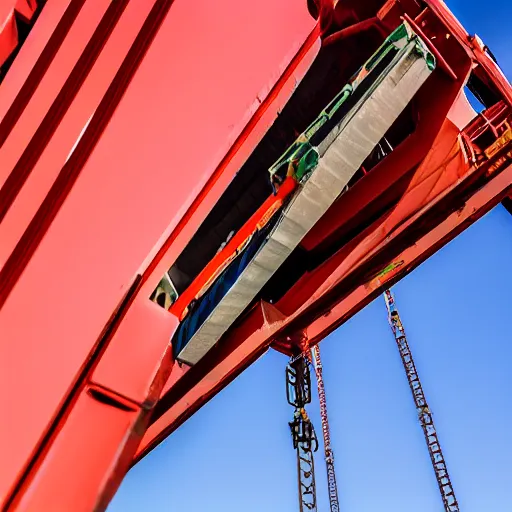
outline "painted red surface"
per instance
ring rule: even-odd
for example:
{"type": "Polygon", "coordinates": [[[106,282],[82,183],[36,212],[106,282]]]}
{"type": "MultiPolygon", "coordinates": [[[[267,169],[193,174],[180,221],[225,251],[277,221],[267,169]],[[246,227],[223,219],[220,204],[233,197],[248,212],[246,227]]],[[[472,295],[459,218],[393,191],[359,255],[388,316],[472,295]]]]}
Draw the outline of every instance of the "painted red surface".
{"type": "MultiPolygon", "coordinates": [[[[241,327],[230,332],[218,357],[204,365],[197,365],[186,372],[186,379],[182,377],[183,389],[179,385],[180,377],[164,393],[160,401],[161,408],[148,429],[137,452],[136,460],[145,455],[215,394],[228,382],[234,369],[240,371],[261,354],[271,342],[288,338],[287,332],[301,331],[314,344],[320,341],[374,299],[381,291],[403,277],[499,203],[512,189],[512,165],[494,178],[459,209],[433,228],[425,235],[417,239],[390,261],[380,261],[377,268],[383,269],[392,262],[400,262],[401,266],[380,280],[379,287],[367,286],[367,282],[358,285],[361,279],[350,281],[351,275],[358,273],[363,275],[378,262],[379,250],[386,247],[403,247],[404,243],[399,236],[419,219],[427,220],[437,212],[433,204],[430,210],[412,217],[369,255],[352,268],[340,270],[348,281],[346,293],[329,298],[322,312],[306,317],[307,309],[287,318],[271,305],[263,304],[255,309],[241,327]],[[272,308],[273,322],[265,323],[259,312],[260,308],[272,308]]],[[[372,238],[373,234],[370,230],[362,235],[361,244],[372,238]]],[[[279,343],[274,347],[280,350],[283,345],[279,343]]],[[[316,304],[313,300],[308,305],[316,304]]]]}
{"type": "Polygon", "coordinates": [[[161,400],[158,418],[154,417],[137,451],[137,458],[146,453],[164,438],[202,405],[208,401],[219,388],[228,382],[266,351],[272,340],[272,336],[283,326],[284,318],[272,305],[262,302],[254,308],[245,320],[242,326],[227,337],[219,349],[219,358],[205,358],[175,382],[174,386],[167,389],[161,400]]]}
{"type": "MultiPolygon", "coordinates": [[[[2,164],[0,177],[1,193],[4,197],[6,189],[5,184],[14,167],[42,122],[56,96],[63,87],[80,55],[81,55],[110,3],[106,0],[101,0],[93,4],[87,2],[78,15],[66,38],[54,57],[45,74],[40,81],[33,96],[0,148],[0,157],[2,164]]],[[[47,119],[46,125],[50,127],[50,120],[47,119]]]]}
{"type": "Polygon", "coordinates": [[[324,338],[381,292],[383,287],[390,286],[415,268],[422,262],[473,223],[498,204],[512,188],[512,166],[509,166],[505,171],[490,182],[482,189],[477,192],[461,209],[454,213],[424,236],[397,256],[395,260],[404,261],[405,265],[398,273],[389,275],[387,279],[383,279],[381,288],[375,293],[369,295],[364,285],[360,286],[331,309],[328,313],[308,325],[306,332],[309,339],[314,343],[324,338]]]}
{"type": "MultiPolygon", "coordinates": [[[[38,446],[94,350],[111,315],[131,285],[136,274],[147,267],[148,255],[156,253],[168,233],[172,231],[225,155],[297,53],[315,25],[304,4],[293,2],[247,4],[225,0],[218,2],[198,1],[192,10],[186,1],[176,0],[170,8],[121,99],[108,124],[103,120],[103,132],[96,144],[76,148],[80,155],[67,161],[76,175],[76,182],[67,181],[61,189],[55,179],[71,146],[94,106],[93,87],[83,84],[66,116],[74,131],[37,172],[52,189],[46,194],[55,199],[34,213],[42,189],[37,185],[25,198],[29,214],[15,217],[8,238],[16,243],[16,233],[24,233],[16,248],[25,256],[9,266],[10,252],[2,270],[0,325],[0,360],[10,363],[0,374],[0,400],[14,421],[1,422],[0,496],[6,498],[38,446]],[[87,107],[70,111],[78,102],[87,107]]],[[[132,13],[130,23],[138,25],[148,17],[144,2],[137,3],[140,19],[132,13]]],[[[89,79],[100,75],[107,61],[93,65],[89,79]]],[[[83,7],[98,12],[103,4],[93,1],[83,7]]],[[[107,116],[109,105],[101,105],[94,115],[107,116]]],[[[125,12],[111,36],[128,28],[121,25],[125,12]]],[[[34,97],[26,108],[40,108],[34,97]]],[[[108,385],[116,385],[117,377],[109,376],[108,385]]],[[[121,381],[120,390],[134,387],[121,381]]],[[[290,80],[289,94],[293,91],[294,80],[290,80]]],[[[62,50],[75,51],[64,44],[62,50]]],[[[260,135],[267,128],[259,126],[260,135]]],[[[215,197],[208,197],[210,207],[215,197]]],[[[126,358],[136,355],[124,352],[126,358]]]]}
{"type": "MultiPolygon", "coordinates": [[[[132,0],[128,5],[115,30],[106,43],[93,68],[85,80],[75,100],[56,126],[54,135],[42,149],[39,159],[33,159],[33,153],[27,145],[39,127],[53,125],[51,116],[44,119],[53,102],[59,103],[57,95],[66,81],[72,68],[111,1],[87,3],[79,14],[60,50],[55,56],[39,86],[0,150],[1,167],[0,172],[5,180],[20,172],[20,161],[25,172],[28,166],[21,160],[22,155],[29,156],[30,177],[21,189],[0,223],[0,237],[3,242],[0,248],[0,265],[4,264],[23,235],[54,182],[57,176],[87,125],[119,68],[153,3],[145,0],[132,0]]],[[[6,184],[3,189],[4,198],[10,188],[6,184]]]]}
{"type": "Polygon", "coordinates": [[[58,503],[60,509],[81,512],[104,509],[110,496],[107,489],[109,476],[121,470],[129,461],[119,459],[119,455],[124,451],[129,453],[131,445],[139,443],[134,433],[139,429],[143,429],[145,412],[135,407],[130,410],[121,410],[99,402],[85,390],[80,396],[51,450],[51,455],[45,458],[29,488],[12,507],[17,511],[32,512],[51,510],[47,505],[58,503]],[[87,439],[87,449],[79,450],[84,444],[84,439],[87,439]],[[73,479],[79,479],[79,486],[73,484],[73,479]],[[72,475],[69,468],[73,468],[72,475]]]}
{"type": "MultiPolygon", "coordinates": [[[[317,342],[370,301],[383,286],[399,279],[499,202],[510,185],[510,169],[497,181],[493,181],[468,202],[460,213],[451,215],[429,234],[419,239],[392,260],[380,264],[381,270],[394,261],[404,262],[379,283],[380,288],[367,286],[367,282],[354,289],[351,283],[352,274],[363,276],[371,272],[382,251],[391,247],[402,247],[412,241],[404,242],[399,235],[414,221],[436,217],[436,205],[444,196],[471,181],[472,169],[458,138],[459,133],[476,115],[461,90],[469,71],[469,60],[452,58],[450,67],[458,73],[454,86],[445,85],[447,96],[435,105],[430,102],[418,130],[399,148],[387,158],[380,171],[376,169],[359,184],[345,195],[343,211],[347,212],[346,222],[362,205],[367,204],[384,191],[405,171],[421,163],[414,171],[402,198],[390,214],[377,222],[343,252],[327,263],[329,269],[314,276],[308,276],[312,284],[296,301],[301,306],[266,330],[262,323],[255,323],[252,335],[242,330],[250,324],[249,319],[240,330],[233,329],[227,339],[238,338],[240,347],[252,347],[252,356],[244,356],[249,360],[264,350],[270,340],[279,351],[289,345],[285,340],[296,328],[305,329],[309,338],[317,342]],[[329,293],[346,280],[348,289],[354,290],[346,296],[329,293]],[[324,298],[326,313],[310,311],[316,303],[320,304],[324,298]]],[[[151,425],[139,449],[137,458],[144,455],[220,389],[229,376],[220,370],[225,358],[236,357],[231,353],[220,355],[211,365],[218,364],[219,375],[210,369],[195,367],[186,372],[186,379],[177,375],[163,396],[151,425]]],[[[307,249],[309,241],[327,236],[327,232],[337,228],[331,213],[321,220],[303,243],[307,249]]],[[[449,13],[443,17],[462,43],[468,41],[468,36],[457,21],[449,13]]],[[[470,47],[465,47],[465,54],[491,68],[489,57],[481,52],[476,55],[470,47]]],[[[502,90],[509,93],[510,87],[504,78],[494,74],[502,90]]],[[[437,11],[446,9],[439,2],[433,2],[437,11]]],[[[296,298],[296,289],[292,288],[288,295],[296,298]]],[[[235,359],[232,365],[241,364],[242,359],[235,359]]],[[[278,310],[283,310],[282,304],[277,304],[278,310]]],[[[447,80],[440,78],[439,86],[447,80]]]]}
{"type": "MultiPolygon", "coordinates": [[[[0,88],[0,285],[0,402],[9,419],[0,423],[0,502],[7,510],[103,510],[133,460],[145,454],[272,345],[289,354],[296,338],[306,334],[314,344],[371,300],[380,288],[403,276],[511,192],[512,167],[487,173],[470,162],[458,135],[473,115],[460,92],[471,66],[477,62],[510,105],[512,89],[477,39],[471,39],[439,0],[428,3],[460,46],[441,50],[447,65],[431,78],[430,88],[418,96],[418,110],[423,113],[415,133],[355,186],[303,242],[311,250],[354,223],[358,210],[383,202],[400,180],[408,180],[394,207],[371,224],[323,264],[299,280],[277,305],[258,303],[210,354],[189,370],[173,364],[169,341],[179,320],[148,300],[162,273],[170,267],[291,96],[320,50],[320,38],[337,24],[346,30],[359,0],[340,0],[335,8],[323,0],[319,25],[309,16],[305,2],[263,0],[259,2],[163,0],[142,1],[67,0],[48,2],[0,88]],[[378,272],[397,260],[403,263],[373,286],[378,272]],[[450,200],[462,207],[444,218],[438,215],[450,200]],[[435,89],[438,102],[432,105],[430,91],[435,89]]],[[[390,12],[396,22],[403,6],[422,25],[415,0],[390,1],[377,14],[370,9],[379,1],[367,0],[367,13],[379,26],[390,12]]],[[[13,30],[0,38],[0,52],[13,47],[13,30]]],[[[11,16],[14,2],[6,2],[0,16],[11,16]]]]}
{"type": "Polygon", "coordinates": [[[28,21],[32,18],[37,7],[37,2],[28,0],[4,0],[0,5],[0,67],[7,60],[18,44],[18,33],[16,23],[16,16],[19,16],[23,19],[28,21]]]}

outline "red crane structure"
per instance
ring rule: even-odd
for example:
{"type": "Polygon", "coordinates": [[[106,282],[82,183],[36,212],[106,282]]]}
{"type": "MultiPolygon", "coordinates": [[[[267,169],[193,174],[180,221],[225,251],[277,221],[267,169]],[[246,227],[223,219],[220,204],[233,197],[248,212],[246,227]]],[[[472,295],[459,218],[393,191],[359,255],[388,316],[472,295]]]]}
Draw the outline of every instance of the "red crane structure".
{"type": "Polygon", "coordinates": [[[443,503],[445,512],[460,512],[458,504],[438,437],[437,431],[434,424],[432,413],[427,402],[408,342],[405,332],[393,295],[390,290],[386,290],[384,296],[389,317],[389,321],[395,338],[416,408],[419,422],[422,428],[439,489],[443,503]]]}
{"type": "Polygon", "coordinates": [[[4,414],[0,424],[0,509],[4,511],[104,510],[128,470],[271,347],[290,356],[301,352],[304,339],[310,348],[509,195],[512,189],[512,88],[483,41],[468,34],[441,0],[262,0],[253,3],[230,0],[4,0],[0,7],[0,396],[4,414]],[[482,111],[477,114],[466,97],[467,89],[482,103],[482,111]]]}

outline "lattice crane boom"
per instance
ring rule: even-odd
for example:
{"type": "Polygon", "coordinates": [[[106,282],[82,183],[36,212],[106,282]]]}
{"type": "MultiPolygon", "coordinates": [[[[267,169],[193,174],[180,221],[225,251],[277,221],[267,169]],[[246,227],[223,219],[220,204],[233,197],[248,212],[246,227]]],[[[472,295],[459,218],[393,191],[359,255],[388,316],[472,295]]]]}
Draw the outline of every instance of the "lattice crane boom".
{"type": "Polygon", "coordinates": [[[404,330],[391,290],[386,290],[384,296],[391,326],[396,341],[418,414],[418,418],[423,431],[443,502],[445,512],[460,512],[459,507],[447,468],[446,462],[443,454],[434,423],[432,414],[428,405],[404,330]]]}
{"type": "Polygon", "coordinates": [[[322,430],[324,445],[324,450],[327,474],[328,488],[330,507],[330,512],[339,512],[340,508],[339,505],[337,487],[334,464],[334,457],[330,437],[325,390],[323,378],[323,369],[321,359],[319,346],[317,345],[311,349],[311,353],[316,375],[319,399],[322,430]]]}

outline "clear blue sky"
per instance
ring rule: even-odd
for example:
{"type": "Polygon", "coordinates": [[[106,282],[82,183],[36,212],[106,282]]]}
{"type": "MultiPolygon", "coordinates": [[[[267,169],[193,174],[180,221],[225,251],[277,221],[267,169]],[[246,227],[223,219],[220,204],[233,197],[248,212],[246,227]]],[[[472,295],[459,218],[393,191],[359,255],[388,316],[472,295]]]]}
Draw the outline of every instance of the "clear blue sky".
{"type": "MultiPolygon", "coordinates": [[[[462,512],[512,511],[512,453],[510,393],[512,387],[511,304],[512,218],[500,205],[393,288],[435,421],[462,512]]],[[[298,510],[295,454],[287,425],[294,411],[286,404],[284,381],[285,356],[269,352],[128,473],[108,512],[294,512],[298,510]]],[[[434,512],[443,510],[412,399],[387,320],[383,299],[379,298],[321,343],[341,509],[348,512],[434,512]]],[[[471,33],[476,31],[493,50],[509,78],[512,74],[512,2],[508,0],[452,0],[447,3],[471,33]]],[[[328,511],[324,463],[320,450],[316,457],[319,511],[328,511]]],[[[320,433],[317,401],[310,406],[311,417],[320,433]]]]}

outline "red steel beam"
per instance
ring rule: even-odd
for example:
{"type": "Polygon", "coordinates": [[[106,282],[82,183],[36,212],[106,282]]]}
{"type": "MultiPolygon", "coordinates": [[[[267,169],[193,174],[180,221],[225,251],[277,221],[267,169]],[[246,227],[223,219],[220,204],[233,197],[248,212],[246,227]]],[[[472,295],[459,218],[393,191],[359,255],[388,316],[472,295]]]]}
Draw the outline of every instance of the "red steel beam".
{"type": "MultiPolygon", "coordinates": [[[[260,302],[203,361],[186,372],[171,361],[169,340],[178,321],[148,299],[162,275],[176,259],[241,166],[264,135],[318,54],[320,29],[309,16],[304,2],[263,0],[257,3],[198,0],[191,9],[186,0],[112,0],[109,5],[93,0],[48,3],[0,88],[0,112],[13,112],[4,118],[0,176],[5,206],[0,231],[0,361],[8,362],[0,370],[0,398],[10,421],[0,423],[0,503],[3,510],[103,510],[129,466],[147,427],[136,457],[142,456],[274,343],[285,350],[299,331],[315,340],[379,292],[368,286],[350,302],[343,302],[360,288],[363,277],[385,263],[385,251],[411,258],[398,267],[397,278],[464,228],[464,222],[448,224],[437,217],[436,208],[422,210],[420,217],[432,229],[445,225],[441,238],[428,239],[429,233],[415,241],[428,240],[417,255],[399,229],[351,268],[333,268],[328,285],[286,318],[276,307],[260,302]],[[30,87],[22,85],[32,75],[39,79],[30,87]],[[331,312],[344,304],[338,316],[331,312]]],[[[431,5],[440,9],[469,55],[487,71],[508,100],[511,88],[484,51],[450,17],[442,3],[432,0],[431,5]]],[[[510,169],[493,176],[468,202],[481,213],[510,191],[510,169]]],[[[414,233],[415,224],[403,224],[414,233]]]]}
{"type": "MultiPolygon", "coordinates": [[[[510,186],[510,170],[497,182],[493,180],[473,199],[467,202],[464,211],[470,203],[475,210],[469,220],[450,217],[439,224],[437,228],[433,225],[434,241],[426,234],[407,249],[403,247],[403,242],[393,242],[396,237],[390,237],[368,258],[360,260],[361,266],[357,270],[362,276],[375,269],[378,253],[384,248],[393,250],[403,256],[398,259],[400,266],[386,277],[378,287],[372,288],[375,283],[353,286],[352,290],[343,297],[332,298],[325,317],[321,315],[316,319],[306,319],[305,310],[321,297],[322,293],[316,295],[314,299],[305,304],[298,313],[284,318],[270,328],[259,322],[250,336],[235,329],[228,336],[229,342],[225,345],[244,347],[251,352],[249,356],[244,350],[244,357],[237,360],[235,352],[230,352],[237,370],[244,367],[244,361],[249,361],[255,358],[273,341],[276,348],[286,350],[286,344],[274,343],[279,339],[293,337],[296,328],[284,329],[294,320],[300,330],[306,330],[308,335],[315,343],[330,332],[329,325],[333,329],[363,307],[382,291],[386,280],[400,278],[450,240],[471,223],[497,204],[510,186]],[[250,343],[246,345],[246,339],[251,339],[250,343]],[[497,190],[491,184],[498,184],[497,190]]],[[[223,379],[232,380],[223,374],[223,349],[219,347],[219,352],[209,358],[207,373],[200,365],[186,371],[188,379],[181,381],[178,375],[176,381],[170,384],[157,407],[153,422],[141,444],[136,460],[145,455],[189,416],[224,386],[223,379]]],[[[469,45],[469,37],[457,20],[449,13],[440,18],[464,46],[471,57],[480,63],[485,62],[486,69],[492,69],[493,64],[485,53],[475,53],[469,45]]],[[[506,98],[510,97],[510,87],[504,77],[496,75],[494,79],[500,83],[506,98]]],[[[441,7],[437,1],[428,4],[439,11],[441,7]]],[[[426,208],[418,215],[428,222],[428,215],[425,213],[426,208]]],[[[360,244],[366,243],[363,237],[360,244]]],[[[434,217],[436,212],[430,212],[434,217]]]]}
{"type": "MultiPolygon", "coordinates": [[[[281,315],[273,307],[274,321],[265,323],[259,309],[270,305],[262,305],[251,313],[248,320],[239,329],[233,329],[215,357],[209,359],[207,373],[200,364],[187,371],[188,384],[177,393],[172,389],[162,396],[156,409],[157,413],[140,446],[135,460],[140,459],[178,427],[192,414],[232,380],[231,372],[234,367],[238,373],[261,355],[269,344],[282,336],[292,319],[281,315]]],[[[301,330],[314,346],[374,299],[385,289],[401,279],[494,207],[512,191],[512,165],[494,177],[466,201],[460,209],[436,225],[426,234],[415,240],[410,240],[408,247],[403,247],[391,261],[380,263],[382,269],[392,262],[399,263],[396,268],[379,278],[355,285],[342,297],[332,297],[326,312],[313,321],[305,321],[306,326],[301,330]]],[[[356,269],[362,276],[374,268],[379,249],[356,269]]],[[[401,233],[397,232],[381,246],[391,248],[401,233]]],[[[292,337],[292,331],[287,331],[286,337],[292,337]]],[[[424,221],[428,222],[428,214],[424,214],[424,221]]],[[[294,319],[301,321],[300,313],[294,319]]],[[[435,218],[437,212],[430,211],[435,218]]]]}
{"type": "MultiPolygon", "coordinates": [[[[274,121],[311,64],[319,48],[318,32],[305,4],[292,1],[247,3],[228,0],[195,2],[193,8],[184,0],[123,1],[101,2],[86,0],[0,151],[12,147],[2,165],[7,180],[31,143],[42,149],[29,173],[9,193],[13,200],[2,222],[0,297],[0,360],[9,362],[0,372],[0,399],[10,419],[0,423],[0,506],[21,510],[101,510],[125,472],[170,369],[169,342],[176,320],[148,300],[152,290],[194,233],[239,168],[274,121]],[[49,73],[62,83],[82,84],[63,104],[67,107],[51,138],[39,128],[51,124],[49,114],[59,95],[59,85],[52,87],[49,73]],[[113,315],[139,274],[138,285],[121,315],[113,315]],[[95,36],[98,18],[110,20],[101,36],[95,36]],[[91,60],[80,60],[92,38],[103,43],[88,50],[91,60]],[[85,461],[79,472],[69,456],[74,451],[73,459],[85,461]],[[81,36],[83,52],[72,41],[81,36]],[[27,129],[18,137],[14,135],[19,125],[27,129]],[[118,19],[111,12],[118,7],[122,12],[118,19]],[[78,62],[82,74],[72,75],[78,62]]],[[[0,102],[7,108],[19,98],[23,88],[3,86],[16,81],[15,62],[0,89],[0,102]]],[[[25,61],[36,67],[46,53],[38,44],[35,58],[28,60],[31,38],[24,46],[25,61]]],[[[59,24],[43,10],[37,23],[59,24]]]]}
{"type": "Polygon", "coordinates": [[[37,1],[23,0],[4,0],[0,6],[0,68],[4,65],[14,52],[20,43],[17,24],[17,20],[20,19],[29,24],[33,19],[38,8],[37,1]]]}
{"type": "Polygon", "coordinates": [[[327,336],[365,306],[381,294],[384,289],[390,287],[404,277],[497,205],[512,191],[512,166],[509,166],[506,170],[488,183],[465,203],[461,209],[453,213],[441,223],[396,256],[392,261],[401,264],[395,270],[384,276],[369,283],[362,284],[345,297],[341,302],[332,308],[322,317],[308,325],[306,331],[311,343],[317,343],[327,336]]]}

